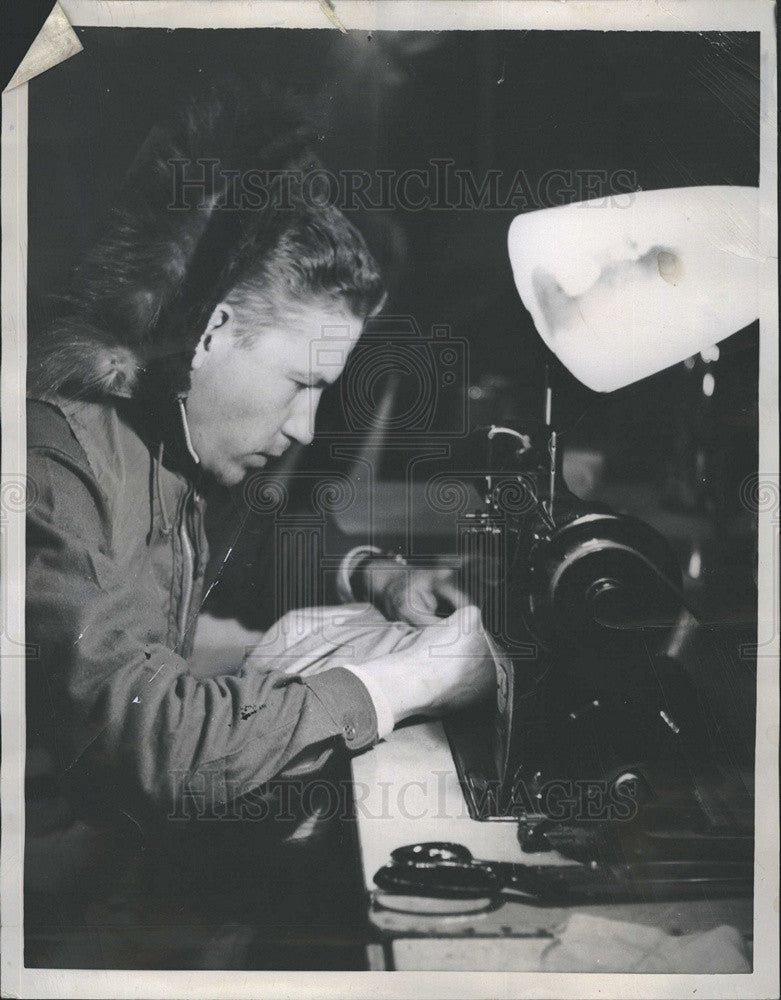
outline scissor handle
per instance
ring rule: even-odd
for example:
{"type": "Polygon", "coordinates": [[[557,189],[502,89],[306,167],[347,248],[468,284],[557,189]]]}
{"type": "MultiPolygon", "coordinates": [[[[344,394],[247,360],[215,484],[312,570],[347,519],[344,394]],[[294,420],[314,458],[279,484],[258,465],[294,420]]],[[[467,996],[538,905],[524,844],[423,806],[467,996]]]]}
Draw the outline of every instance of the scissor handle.
{"type": "Polygon", "coordinates": [[[461,899],[490,898],[498,896],[504,888],[500,880],[489,871],[479,866],[446,861],[439,864],[393,864],[384,866],[374,876],[375,884],[381,889],[391,893],[438,898],[461,899]]]}
{"type": "Polygon", "coordinates": [[[474,860],[469,850],[461,844],[443,841],[429,841],[400,846],[391,852],[391,858],[395,864],[438,864],[442,862],[456,862],[464,864],[473,864],[474,860]]]}

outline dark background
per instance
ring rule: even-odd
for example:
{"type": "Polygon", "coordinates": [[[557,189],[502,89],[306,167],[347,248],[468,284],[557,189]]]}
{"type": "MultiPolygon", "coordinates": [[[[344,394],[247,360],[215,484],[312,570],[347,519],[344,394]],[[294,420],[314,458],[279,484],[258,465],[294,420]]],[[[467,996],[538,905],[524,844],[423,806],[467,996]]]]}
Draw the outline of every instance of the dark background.
{"type": "MultiPolygon", "coordinates": [[[[331,169],[424,169],[431,158],[448,158],[480,178],[487,170],[524,171],[532,186],[550,170],[628,170],[642,190],[705,184],[758,185],[759,42],[757,34],[562,32],[349,33],[272,29],[235,31],[77,29],[85,51],[30,82],[29,317],[32,335],[44,328],[50,316],[49,294],[60,289],[71,266],[92,241],[133,154],[155,122],[210,80],[229,72],[251,89],[264,80],[304,92],[317,124],[317,153],[331,169]]],[[[557,414],[567,455],[582,492],[654,522],[676,546],[684,568],[700,566],[686,581],[716,616],[747,624],[754,616],[755,523],[739,501],[740,484],[757,466],[757,329],[753,326],[722,344],[721,359],[707,368],[716,376],[717,391],[706,401],[701,388],[706,363],[697,359],[606,397],[589,392],[558,371],[557,414]],[[596,459],[598,475],[584,474],[596,459]]],[[[514,289],[505,238],[515,210],[413,211],[396,210],[353,214],[382,265],[390,293],[385,312],[412,317],[424,336],[437,324],[466,346],[460,398],[471,385],[469,427],[540,409],[542,364],[550,359],[514,289]]],[[[215,593],[256,625],[278,611],[263,568],[268,522],[251,516],[215,593]]],[[[393,485],[403,479],[408,457],[400,447],[377,459],[387,492],[378,487],[377,506],[387,540],[402,543],[405,528],[395,517],[393,485]]],[[[324,399],[319,420],[323,431],[344,429],[337,389],[324,399]]],[[[333,465],[328,438],[302,456],[302,468],[322,469],[333,465]]],[[[415,544],[423,551],[447,548],[447,538],[422,526],[415,544]]],[[[363,540],[343,523],[337,526],[345,544],[363,540]]],[[[417,388],[401,379],[396,405],[417,388]]],[[[553,187],[551,204],[575,200],[553,187]]],[[[232,498],[233,513],[240,517],[241,500],[232,498]]]]}
{"type": "MultiPolygon", "coordinates": [[[[758,184],[758,35],[747,34],[547,32],[348,33],[271,29],[238,31],[77,29],[86,50],[30,83],[30,239],[45,238],[45,253],[31,252],[30,285],[32,303],[61,282],[69,266],[94,239],[116,186],[153,123],[210,79],[230,71],[251,89],[263,79],[304,92],[317,122],[320,157],[332,169],[424,169],[431,158],[447,157],[479,176],[489,169],[524,171],[533,184],[549,170],[599,169],[632,171],[642,190],[700,184],[758,184]]],[[[522,375],[526,365],[516,337],[530,327],[513,287],[504,244],[513,209],[481,212],[394,211],[361,222],[383,263],[392,294],[387,311],[413,314],[423,330],[433,323],[447,324],[470,339],[476,364],[488,364],[507,345],[503,361],[522,375]]]]}

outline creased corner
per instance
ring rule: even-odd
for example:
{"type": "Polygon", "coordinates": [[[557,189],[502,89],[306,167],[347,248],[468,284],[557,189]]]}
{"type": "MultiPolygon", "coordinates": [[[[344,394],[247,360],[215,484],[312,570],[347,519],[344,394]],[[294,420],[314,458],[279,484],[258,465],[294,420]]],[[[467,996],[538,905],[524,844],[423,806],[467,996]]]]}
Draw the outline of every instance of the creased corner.
{"type": "Polygon", "coordinates": [[[320,7],[334,26],[339,29],[342,33],[346,34],[347,30],[342,23],[336,13],[332,0],[318,0],[320,7]]]}
{"type": "Polygon", "coordinates": [[[53,8],[42,27],[4,91],[8,92],[81,51],[83,47],[67,18],[59,3],[55,3],[53,8]]]}

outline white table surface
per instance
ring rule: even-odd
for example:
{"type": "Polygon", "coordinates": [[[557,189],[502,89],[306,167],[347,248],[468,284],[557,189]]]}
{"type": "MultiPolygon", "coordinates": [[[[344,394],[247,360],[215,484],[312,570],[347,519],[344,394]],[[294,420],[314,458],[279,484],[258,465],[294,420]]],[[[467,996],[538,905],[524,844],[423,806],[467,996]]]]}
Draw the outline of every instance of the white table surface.
{"type": "Polygon", "coordinates": [[[390,852],[401,845],[426,840],[454,841],[467,847],[475,858],[537,864],[566,864],[555,852],[531,855],[522,852],[516,836],[517,824],[511,821],[480,821],[470,818],[442,723],[432,721],[398,729],[372,750],[353,759],[352,768],[365,883],[368,890],[374,888],[373,875],[378,868],[390,861],[390,852]]]}
{"type": "MultiPolygon", "coordinates": [[[[428,722],[397,729],[388,739],[352,760],[358,835],[370,922],[380,938],[390,943],[396,967],[431,969],[433,938],[443,942],[458,937],[465,968],[474,956],[474,968],[530,968],[538,960],[542,938],[548,938],[564,925],[576,908],[544,908],[508,900],[492,910],[464,915],[438,915],[394,912],[376,904],[373,876],[382,865],[389,863],[391,851],[401,845],[430,840],[450,840],[466,846],[476,858],[540,865],[572,864],[555,852],[528,854],[521,851],[513,821],[479,821],[470,819],[444,729],[440,722],[428,722]]],[[[577,908],[580,912],[656,927],[677,934],[708,930],[723,923],[736,926],[750,938],[754,907],[751,899],[719,900],[590,905],[577,908]]]]}

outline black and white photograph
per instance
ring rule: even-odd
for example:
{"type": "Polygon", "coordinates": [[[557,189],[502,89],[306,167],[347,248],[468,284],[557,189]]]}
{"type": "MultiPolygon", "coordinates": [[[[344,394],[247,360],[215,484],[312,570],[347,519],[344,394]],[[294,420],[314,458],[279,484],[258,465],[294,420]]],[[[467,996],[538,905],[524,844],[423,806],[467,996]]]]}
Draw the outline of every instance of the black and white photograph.
{"type": "Polygon", "coordinates": [[[778,992],[778,365],[775,4],[765,0],[588,2],[107,2],[59,0],[3,94],[2,225],[2,992],[7,997],[771,997],[778,992]]]}

